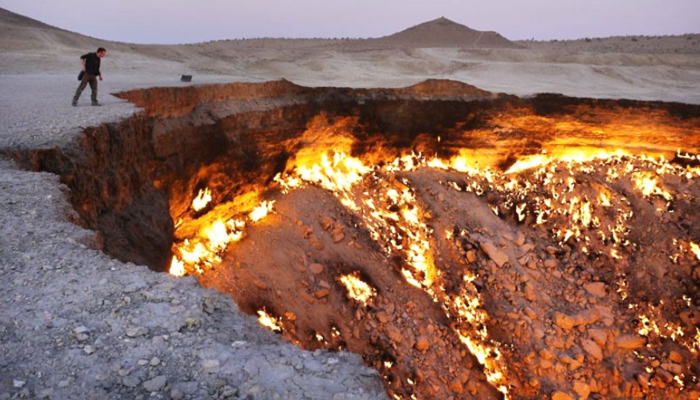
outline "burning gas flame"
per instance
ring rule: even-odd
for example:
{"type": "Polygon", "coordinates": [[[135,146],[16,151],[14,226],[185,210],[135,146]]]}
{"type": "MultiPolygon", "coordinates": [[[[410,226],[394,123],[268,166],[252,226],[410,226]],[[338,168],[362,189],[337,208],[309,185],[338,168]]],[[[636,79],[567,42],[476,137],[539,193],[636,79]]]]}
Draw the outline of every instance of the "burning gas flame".
{"type": "Polygon", "coordinates": [[[249,215],[250,220],[253,222],[257,222],[263,219],[271,212],[272,212],[275,201],[263,201],[260,205],[253,210],[249,215]]]}
{"type": "Polygon", "coordinates": [[[673,196],[669,193],[660,188],[657,179],[652,174],[648,172],[642,173],[641,172],[633,175],[633,179],[636,186],[642,193],[645,197],[649,197],[653,195],[663,196],[662,197],[669,201],[673,200],[673,196]]]}
{"type": "Polygon", "coordinates": [[[176,257],[173,257],[171,263],[169,270],[170,274],[177,277],[181,277],[185,275],[186,270],[185,272],[184,262],[183,262],[176,257]]]}
{"type": "Polygon", "coordinates": [[[699,262],[700,260],[700,245],[696,244],[697,243],[690,242],[690,246],[691,250],[698,260],[699,262]]]}
{"type": "Polygon", "coordinates": [[[183,276],[186,271],[185,265],[190,266],[199,273],[203,272],[203,266],[212,267],[214,263],[220,262],[219,254],[225,250],[229,243],[241,240],[243,236],[243,228],[245,224],[243,221],[232,219],[226,222],[219,219],[211,225],[204,228],[200,231],[195,243],[187,240],[177,247],[176,251],[180,257],[174,255],[169,272],[175,276],[183,276]]]}
{"type": "Polygon", "coordinates": [[[259,316],[258,320],[260,324],[274,332],[283,332],[284,330],[281,322],[281,318],[276,318],[267,313],[267,311],[263,308],[257,312],[258,316],[259,316]]]}
{"type": "Polygon", "coordinates": [[[599,149],[586,150],[573,148],[574,149],[566,149],[553,155],[548,155],[545,151],[541,154],[533,155],[524,157],[516,161],[504,174],[511,174],[534,168],[542,167],[552,163],[561,162],[570,163],[585,163],[596,159],[600,160],[609,158],[614,156],[618,157],[629,154],[621,149],[610,151],[599,149]]]}
{"type": "Polygon", "coordinates": [[[192,202],[192,209],[197,212],[205,208],[209,203],[212,200],[211,193],[208,187],[203,190],[200,190],[196,198],[192,202]]]}
{"type": "Polygon", "coordinates": [[[353,273],[341,276],[339,280],[346,287],[348,297],[365,305],[376,293],[375,289],[365,282],[361,280],[359,272],[358,270],[353,273]]]}

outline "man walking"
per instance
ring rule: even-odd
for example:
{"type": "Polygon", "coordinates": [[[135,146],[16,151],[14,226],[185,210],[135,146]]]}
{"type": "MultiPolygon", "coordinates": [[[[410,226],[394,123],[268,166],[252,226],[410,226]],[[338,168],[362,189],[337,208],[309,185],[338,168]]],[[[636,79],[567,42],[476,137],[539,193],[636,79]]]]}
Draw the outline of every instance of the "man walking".
{"type": "Polygon", "coordinates": [[[82,74],[82,78],[72,101],[72,106],[77,106],[78,101],[83,91],[89,82],[91,90],[91,96],[92,106],[101,106],[97,99],[98,84],[97,79],[102,80],[100,69],[101,59],[105,57],[106,53],[106,49],[100,46],[95,53],[88,53],[82,56],[81,55],[82,74]]]}

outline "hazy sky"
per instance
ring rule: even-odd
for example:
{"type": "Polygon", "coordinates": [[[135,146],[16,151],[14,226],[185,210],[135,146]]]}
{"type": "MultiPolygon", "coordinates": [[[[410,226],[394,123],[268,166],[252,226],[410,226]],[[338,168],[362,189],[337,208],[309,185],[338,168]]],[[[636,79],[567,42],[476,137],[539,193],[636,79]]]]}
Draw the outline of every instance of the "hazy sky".
{"type": "Polygon", "coordinates": [[[510,39],[570,39],[619,35],[655,35],[700,33],[700,0],[391,0],[85,0],[0,0],[0,7],[69,30],[104,39],[141,43],[183,43],[222,39],[261,37],[377,37],[391,34],[422,22],[444,16],[474,29],[496,31],[510,39]]]}

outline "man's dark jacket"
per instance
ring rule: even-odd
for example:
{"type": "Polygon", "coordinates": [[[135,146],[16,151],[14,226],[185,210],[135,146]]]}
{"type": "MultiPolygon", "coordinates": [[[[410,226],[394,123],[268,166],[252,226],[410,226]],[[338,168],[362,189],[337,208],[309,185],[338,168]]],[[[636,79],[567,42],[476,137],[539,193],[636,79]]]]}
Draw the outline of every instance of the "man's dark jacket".
{"type": "Polygon", "coordinates": [[[84,59],[86,63],[86,73],[90,75],[97,76],[101,76],[100,69],[101,59],[97,55],[97,53],[88,53],[80,57],[84,59]]]}

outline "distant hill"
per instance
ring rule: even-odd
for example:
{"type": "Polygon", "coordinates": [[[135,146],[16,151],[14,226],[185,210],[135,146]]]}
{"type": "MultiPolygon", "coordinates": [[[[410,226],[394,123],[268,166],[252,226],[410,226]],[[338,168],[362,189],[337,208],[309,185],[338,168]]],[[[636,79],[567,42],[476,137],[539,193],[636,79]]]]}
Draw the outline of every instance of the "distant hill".
{"type": "Polygon", "coordinates": [[[396,47],[455,47],[478,48],[520,48],[521,46],[505,38],[496,32],[486,31],[478,31],[457,23],[443,17],[420,24],[392,35],[376,39],[369,39],[376,44],[381,44],[396,47]]]}
{"type": "MultiPolygon", "coordinates": [[[[478,31],[474,30],[445,18],[440,18],[435,20],[423,23],[389,36],[379,38],[353,41],[356,44],[384,47],[403,48],[432,47],[500,48],[520,48],[518,44],[512,42],[495,32],[478,31]]],[[[101,43],[106,43],[113,47],[127,47],[127,43],[117,43],[87,36],[62,29],[44,23],[0,8],[0,49],[21,51],[25,50],[56,49],[61,47],[74,48],[90,48],[101,43]]],[[[296,40],[289,40],[284,42],[293,42],[296,40]]]]}
{"type": "Polygon", "coordinates": [[[53,50],[60,50],[60,48],[91,48],[102,43],[109,42],[90,37],[55,27],[33,19],[17,14],[5,9],[0,8],[0,49],[12,51],[26,51],[50,49],[53,50]]]}

